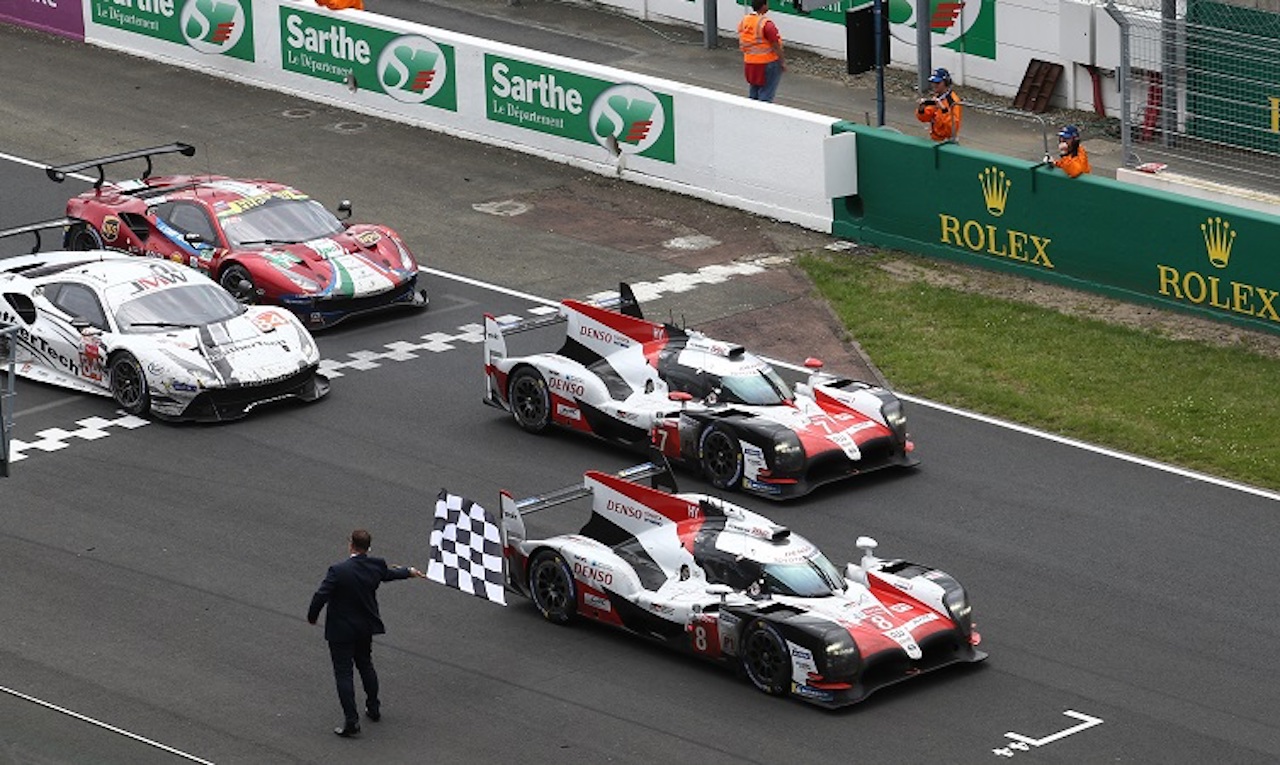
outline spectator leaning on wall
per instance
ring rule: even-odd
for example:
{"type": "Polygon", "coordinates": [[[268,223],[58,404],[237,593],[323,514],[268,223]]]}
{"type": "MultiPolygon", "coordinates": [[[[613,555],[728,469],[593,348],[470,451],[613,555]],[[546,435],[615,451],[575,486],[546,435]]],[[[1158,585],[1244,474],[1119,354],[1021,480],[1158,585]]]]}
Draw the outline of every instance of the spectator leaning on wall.
{"type": "Polygon", "coordinates": [[[1062,169],[1069,177],[1074,178],[1091,172],[1087,151],[1081,142],[1079,129],[1074,125],[1067,125],[1058,133],[1059,143],[1059,157],[1054,159],[1046,155],[1045,161],[1055,167],[1062,169]]]}
{"type": "Polygon", "coordinates": [[[963,111],[960,99],[953,91],[951,74],[944,68],[936,68],[929,79],[933,93],[921,99],[918,104],[916,118],[921,122],[929,124],[931,139],[938,142],[957,141],[960,131],[963,111]]]}

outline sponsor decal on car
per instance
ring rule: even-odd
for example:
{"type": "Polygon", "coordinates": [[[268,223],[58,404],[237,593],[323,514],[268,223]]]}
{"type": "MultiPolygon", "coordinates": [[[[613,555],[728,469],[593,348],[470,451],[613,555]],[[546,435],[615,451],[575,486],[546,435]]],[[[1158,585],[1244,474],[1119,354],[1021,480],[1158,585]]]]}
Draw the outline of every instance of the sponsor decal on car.
{"type": "Polygon", "coordinates": [[[591,593],[584,593],[583,597],[584,605],[597,610],[605,612],[611,612],[611,604],[608,599],[591,593]]]}
{"type": "Polygon", "coordinates": [[[806,698],[829,702],[834,700],[834,694],[829,691],[812,687],[807,685],[793,682],[791,689],[793,694],[806,698]]]}
{"type": "Polygon", "coordinates": [[[251,320],[254,325],[262,332],[266,333],[272,331],[277,328],[289,326],[289,319],[277,311],[269,310],[254,315],[251,320]]]}
{"type": "Polygon", "coordinates": [[[562,418],[576,421],[581,419],[581,414],[578,408],[576,407],[561,403],[557,403],[556,408],[557,416],[562,418]]]}
{"type": "Polygon", "coordinates": [[[103,237],[106,242],[115,242],[119,235],[120,231],[120,219],[114,215],[106,215],[102,222],[101,229],[103,237]]]}

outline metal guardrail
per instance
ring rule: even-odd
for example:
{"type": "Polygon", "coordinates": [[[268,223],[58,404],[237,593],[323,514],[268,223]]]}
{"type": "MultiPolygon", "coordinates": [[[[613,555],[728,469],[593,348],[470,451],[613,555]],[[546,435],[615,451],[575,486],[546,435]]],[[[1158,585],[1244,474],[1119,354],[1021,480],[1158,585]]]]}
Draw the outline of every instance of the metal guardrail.
{"type": "Polygon", "coordinates": [[[10,436],[14,422],[14,402],[16,398],[15,382],[16,378],[16,335],[18,327],[10,325],[0,325],[0,366],[5,369],[5,380],[0,390],[0,478],[9,476],[10,436]]]}
{"type": "MultiPolygon", "coordinates": [[[[1055,152],[1050,153],[1050,134],[1056,135],[1054,128],[1042,115],[1022,110],[1005,107],[984,104],[970,100],[962,101],[963,109],[972,110],[1038,123],[1041,129],[1043,142],[1044,153],[1051,156],[1056,154],[1057,140],[1054,141],[1055,152]]],[[[959,142],[963,142],[964,134],[963,124],[959,142]]]]}

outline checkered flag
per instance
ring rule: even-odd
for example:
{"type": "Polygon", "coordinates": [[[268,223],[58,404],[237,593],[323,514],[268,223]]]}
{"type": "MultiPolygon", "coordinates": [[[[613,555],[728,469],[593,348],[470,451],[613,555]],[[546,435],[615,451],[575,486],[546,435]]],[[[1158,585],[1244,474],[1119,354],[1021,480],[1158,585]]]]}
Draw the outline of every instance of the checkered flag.
{"type": "Polygon", "coordinates": [[[433,527],[430,537],[430,558],[427,569],[427,579],[505,605],[504,568],[500,530],[492,516],[479,505],[466,498],[450,494],[442,489],[437,499],[433,527]]]}

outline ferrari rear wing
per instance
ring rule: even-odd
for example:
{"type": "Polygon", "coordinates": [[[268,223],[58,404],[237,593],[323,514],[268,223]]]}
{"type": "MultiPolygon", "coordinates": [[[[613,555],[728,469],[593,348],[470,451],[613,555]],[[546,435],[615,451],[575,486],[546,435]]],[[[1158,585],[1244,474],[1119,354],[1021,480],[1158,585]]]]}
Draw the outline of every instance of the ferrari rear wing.
{"type": "MultiPolygon", "coordinates": [[[[500,492],[500,502],[502,518],[501,527],[502,542],[504,550],[527,539],[523,516],[591,495],[593,491],[586,480],[580,483],[517,500],[507,491],[500,492]]],[[[642,463],[612,474],[621,479],[634,482],[650,479],[652,488],[673,493],[677,490],[670,466],[664,457],[658,455],[659,461],[642,463]]]]}
{"type": "Polygon", "coordinates": [[[146,169],[138,178],[145,179],[151,175],[153,168],[151,158],[158,155],[173,153],[178,153],[188,157],[195,156],[195,146],[186,143],[176,142],[171,144],[127,152],[65,165],[46,167],[46,174],[53,182],[63,182],[68,174],[92,167],[96,168],[98,176],[93,188],[100,188],[105,181],[105,166],[135,159],[146,159],[146,169]]]}
{"type": "Polygon", "coordinates": [[[14,237],[29,233],[33,235],[35,243],[30,253],[38,253],[42,245],[41,231],[58,228],[63,229],[77,221],[76,219],[66,217],[30,224],[0,231],[0,239],[14,237]]]}

